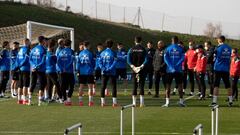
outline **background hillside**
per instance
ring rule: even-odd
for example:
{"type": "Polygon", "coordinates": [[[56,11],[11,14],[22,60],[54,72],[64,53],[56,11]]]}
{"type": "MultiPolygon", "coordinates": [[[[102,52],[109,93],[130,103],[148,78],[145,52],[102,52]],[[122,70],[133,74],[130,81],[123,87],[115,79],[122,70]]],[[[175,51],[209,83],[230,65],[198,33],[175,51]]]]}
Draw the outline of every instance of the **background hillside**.
{"type": "MultiPolygon", "coordinates": [[[[108,38],[112,38],[116,42],[121,42],[127,46],[128,49],[133,44],[133,40],[136,35],[139,35],[143,37],[144,43],[148,41],[152,41],[155,43],[159,40],[163,40],[166,44],[170,43],[171,37],[176,34],[185,44],[191,39],[195,40],[197,44],[202,44],[205,40],[212,40],[215,45],[217,41],[201,36],[195,36],[183,34],[164,32],[155,31],[137,28],[130,25],[126,25],[122,24],[106,22],[106,21],[97,20],[82,16],[76,15],[72,13],[68,13],[56,9],[44,8],[33,5],[27,5],[18,3],[0,2],[0,27],[10,26],[25,23],[29,20],[34,21],[51,24],[63,26],[72,27],[75,29],[75,42],[76,40],[75,47],[81,40],[89,40],[93,46],[94,45],[100,42],[104,42],[108,38]]],[[[226,42],[235,47],[239,47],[240,41],[233,40],[229,40],[226,42]]]]}

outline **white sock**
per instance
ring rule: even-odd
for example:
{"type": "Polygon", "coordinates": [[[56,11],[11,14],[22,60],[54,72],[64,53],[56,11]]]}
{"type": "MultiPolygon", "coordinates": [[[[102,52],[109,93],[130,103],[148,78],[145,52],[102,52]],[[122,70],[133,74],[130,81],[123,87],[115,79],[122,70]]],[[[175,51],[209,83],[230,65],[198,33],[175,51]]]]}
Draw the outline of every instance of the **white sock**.
{"type": "Polygon", "coordinates": [[[166,104],[169,105],[169,98],[166,98],[166,104]]]}
{"type": "Polygon", "coordinates": [[[71,98],[67,98],[67,102],[71,102],[71,98]]]}
{"type": "Polygon", "coordinates": [[[151,92],[151,89],[147,90],[150,92],[151,92]]]}
{"type": "Polygon", "coordinates": [[[30,101],[32,99],[32,95],[28,95],[30,101]]]}
{"type": "Polygon", "coordinates": [[[140,95],[140,104],[142,104],[143,106],[144,102],[144,96],[142,95],[140,95]]]}
{"type": "Polygon", "coordinates": [[[26,96],[24,95],[23,94],[22,98],[25,102],[26,99],[26,96]]]}
{"type": "Polygon", "coordinates": [[[213,103],[217,103],[217,96],[213,96],[213,103]]]}
{"type": "Polygon", "coordinates": [[[83,101],[83,97],[81,96],[79,96],[79,102],[82,102],[83,101]]]}
{"type": "Polygon", "coordinates": [[[117,104],[117,98],[115,97],[113,97],[113,104],[117,104]]]}
{"type": "Polygon", "coordinates": [[[228,96],[230,104],[232,101],[233,103],[233,97],[232,96],[228,96]]]}
{"type": "Polygon", "coordinates": [[[93,96],[89,96],[89,102],[92,102],[93,100],[93,96]]]}
{"type": "Polygon", "coordinates": [[[39,101],[43,99],[42,98],[40,95],[38,98],[39,101]]]}
{"type": "Polygon", "coordinates": [[[174,88],[174,92],[178,91],[176,90],[178,89],[174,88]]]}
{"type": "Polygon", "coordinates": [[[136,105],[136,96],[132,96],[133,104],[134,105],[136,105]]]}
{"type": "Polygon", "coordinates": [[[105,99],[103,98],[101,98],[101,104],[105,104],[105,99]]]}
{"type": "Polygon", "coordinates": [[[93,93],[97,92],[96,91],[95,87],[94,89],[93,87],[93,93]]]}
{"type": "Polygon", "coordinates": [[[179,100],[180,104],[183,104],[184,101],[183,98],[180,98],[180,102],[179,100]]]}
{"type": "Polygon", "coordinates": [[[185,92],[185,89],[183,89],[183,92],[185,92]]]}
{"type": "Polygon", "coordinates": [[[13,96],[14,92],[14,89],[11,89],[11,93],[13,96]]]}
{"type": "Polygon", "coordinates": [[[22,95],[18,94],[18,100],[21,100],[21,96],[22,95]]]}

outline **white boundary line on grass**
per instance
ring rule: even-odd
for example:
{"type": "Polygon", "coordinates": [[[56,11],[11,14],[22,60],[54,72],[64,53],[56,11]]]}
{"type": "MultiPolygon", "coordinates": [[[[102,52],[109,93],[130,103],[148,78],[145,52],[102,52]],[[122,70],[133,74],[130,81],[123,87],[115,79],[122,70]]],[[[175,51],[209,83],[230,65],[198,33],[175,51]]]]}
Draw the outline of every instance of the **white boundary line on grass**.
{"type": "Polygon", "coordinates": [[[9,100],[13,100],[13,98],[9,98],[7,99],[1,99],[0,102],[9,101],[9,100]]]}
{"type": "MultiPolygon", "coordinates": [[[[60,134],[64,132],[29,132],[13,131],[0,131],[0,134],[60,134]]],[[[159,135],[163,134],[176,135],[186,135],[190,134],[189,135],[193,133],[179,133],[175,132],[171,133],[163,132],[135,132],[136,134],[143,135],[159,135]]],[[[119,132],[82,132],[85,134],[119,134],[119,132]]],[[[131,132],[126,132],[127,134],[131,134],[131,132]]],[[[77,132],[70,132],[73,133],[79,133],[77,132]]]]}

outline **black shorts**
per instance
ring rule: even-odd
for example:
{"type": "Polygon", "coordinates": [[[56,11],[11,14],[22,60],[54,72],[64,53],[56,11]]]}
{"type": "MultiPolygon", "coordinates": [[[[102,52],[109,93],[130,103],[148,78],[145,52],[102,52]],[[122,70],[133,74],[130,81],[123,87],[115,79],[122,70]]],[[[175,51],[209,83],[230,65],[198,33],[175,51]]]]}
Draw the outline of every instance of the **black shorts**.
{"type": "Polygon", "coordinates": [[[92,75],[80,75],[79,78],[79,83],[82,84],[94,84],[94,76],[92,75]]]}
{"type": "Polygon", "coordinates": [[[15,81],[19,80],[19,71],[11,71],[11,76],[12,80],[17,80],[15,81]]]}
{"type": "Polygon", "coordinates": [[[30,88],[30,92],[33,92],[36,86],[37,82],[38,80],[39,82],[39,90],[44,91],[44,88],[45,90],[47,79],[46,81],[46,76],[45,72],[41,72],[35,71],[36,72],[31,72],[31,77],[30,88]]]}
{"type": "Polygon", "coordinates": [[[95,80],[100,80],[101,78],[101,70],[99,69],[97,70],[95,70],[95,80]]]}
{"type": "Polygon", "coordinates": [[[125,68],[121,69],[116,69],[116,77],[119,78],[119,75],[121,79],[127,79],[127,69],[125,68]]]}
{"type": "Polygon", "coordinates": [[[25,87],[29,87],[30,83],[30,72],[24,71],[20,71],[19,74],[19,88],[23,89],[21,88],[25,87]]]}
{"type": "Polygon", "coordinates": [[[182,84],[183,82],[183,73],[177,72],[175,73],[167,73],[166,78],[166,83],[170,85],[171,85],[173,79],[175,79],[176,84],[182,84]]]}
{"type": "Polygon", "coordinates": [[[230,87],[229,72],[217,71],[215,71],[214,74],[214,87],[219,87],[220,85],[221,78],[223,80],[226,90],[227,88],[231,88],[230,87]]]}

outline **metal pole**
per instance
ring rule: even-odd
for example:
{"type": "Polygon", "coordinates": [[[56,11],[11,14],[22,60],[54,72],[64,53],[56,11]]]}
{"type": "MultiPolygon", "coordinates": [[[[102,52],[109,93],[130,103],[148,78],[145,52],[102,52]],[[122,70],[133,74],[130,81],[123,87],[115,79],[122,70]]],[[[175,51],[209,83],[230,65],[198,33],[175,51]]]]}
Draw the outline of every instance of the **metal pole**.
{"type": "Polygon", "coordinates": [[[214,135],[214,109],[212,109],[212,111],[211,118],[212,116],[211,121],[211,125],[212,135],[214,135]]]}
{"type": "Polygon", "coordinates": [[[109,21],[111,21],[111,4],[109,4],[109,21]]]}
{"type": "Polygon", "coordinates": [[[190,24],[190,36],[192,33],[192,27],[193,17],[191,17],[190,24]]]}
{"type": "Polygon", "coordinates": [[[199,135],[203,135],[203,128],[200,128],[199,131],[199,135]]]}
{"type": "Polygon", "coordinates": [[[165,17],[165,13],[163,13],[162,22],[162,33],[164,29],[163,30],[164,26],[165,17]]]}
{"type": "Polygon", "coordinates": [[[75,47],[75,43],[74,38],[74,30],[71,30],[70,34],[71,38],[70,36],[72,42],[71,47],[74,51],[75,47]]]}
{"type": "Polygon", "coordinates": [[[125,18],[126,20],[125,15],[126,12],[124,11],[126,10],[125,7],[123,8],[124,12],[123,21],[125,24],[125,18]]]}
{"type": "Polygon", "coordinates": [[[83,0],[81,0],[81,13],[84,14],[83,11],[83,0]]]}
{"type": "Polygon", "coordinates": [[[140,26],[140,7],[138,7],[138,11],[137,13],[138,15],[137,14],[138,18],[138,26],[140,26]]]}
{"type": "Polygon", "coordinates": [[[120,135],[123,135],[123,109],[121,109],[120,118],[120,135]]]}
{"type": "Polygon", "coordinates": [[[31,22],[29,20],[27,23],[27,38],[31,41],[32,40],[31,27],[31,22]]]}
{"type": "Polygon", "coordinates": [[[218,108],[216,108],[216,119],[215,117],[216,121],[215,126],[216,126],[215,129],[215,135],[218,135],[218,108]]]}
{"type": "Polygon", "coordinates": [[[135,122],[134,117],[135,117],[134,114],[134,109],[135,107],[133,105],[132,110],[132,135],[136,134],[135,133],[135,127],[134,120],[135,122]]]}
{"type": "Polygon", "coordinates": [[[97,0],[95,0],[95,6],[96,10],[95,8],[96,12],[95,10],[96,18],[97,19],[98,18],[97,13],[97,0]]]}

